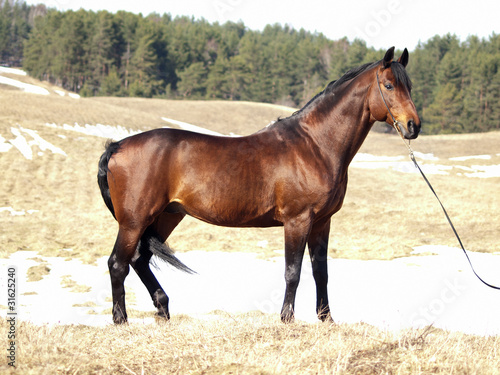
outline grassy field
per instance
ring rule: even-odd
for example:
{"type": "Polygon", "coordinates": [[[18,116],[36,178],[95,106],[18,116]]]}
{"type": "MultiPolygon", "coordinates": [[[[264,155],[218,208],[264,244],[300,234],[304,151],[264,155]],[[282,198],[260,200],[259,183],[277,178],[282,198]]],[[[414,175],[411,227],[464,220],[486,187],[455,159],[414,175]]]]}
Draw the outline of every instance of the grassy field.
{"type": "MultiPolygon", "coordinates": [[[[285,325],[279,322],[278,318],[256,313],[250,313],[243,315],[214,317],[210,320],[201,320],[182,315],[174,316],[170,322],[154,326],[147,325],[109,326],[100,328],[81,326],[36,326],[23,322],[17,329],[22,333],[18,342],[18,369],[9,371],[5,364],[0,365],[1,373],[49,374],[289,374],[500,374],[499,337],[482,338],[458,333],[450,333],[431,328],[394,333],[386,332],[364,324],[342,325],[296,323],[285,325]]],[[[3,331],[7,329],[5,321],[1,320],[0,326],[3,331]]]]}
{"type": "MultiPolygon", "coordinates": [[[[352,373],[356,374],[427,373],[500,374],[500,344],[497,337],[480,337],[431,329],[389,333],[367,325],[280,324],[277,317],[255,313],[233,316],[215,313],[212,318],[200,319],[178,314],[167,324],[114,327],[57,326],[51,327],[21,323],[18,327],[18,373],[49,374],[104,373],[255,374],[352,373]]],[[[81,259],[90,263],[110,253],[118,226],[102,201],[96,182],[97,162],[103,150],[105,139],[47,126],[46,124],[108,124],[143,130],[167,125],[161,116],[198,125],[223,133],[249,134],[260,129],[276,118],[289,115],[293,109],[253,103],[168,101],[159,99],[105,98],[74,99],[57,95],[39,96],[0,86],[0,135],[8,140],[15,138],[11,128],[35,130],[44,139],[65,151],[66,156],[32,146],[34,160],[27,160],[15,149],[0,154],[0,207],[11,207],[26,214],[14,216],[7,211],[0,212],[0,255],[4,258],[17,251],[32,250],[42,255],[81,259]]],[[[330,257],[358,259],[390,259],[409,255],[416,245],[458,245],[437,203],[420,176],[387,169],[352,169],[349,176],[349,186],[343,209],[333,218],[329,249],[330,257]]],[[[467,248],[474,251],[500,253],[498,234],[500,214],[499,178],[467,178],[455,167],[448,175],[430,175],[430,179],[448,210],[467,248]]],[[[216,227],[186,217],[169,239],[170,245],[179,252],[192,250],[254,252],[264,257],[274,256],[283,249],[283,229],[240,229],[216,227]],[[260,239],[269,242],[266,248],[255,246],[260,239]]],[[[457,165],[450,157],[488,154],[494,157],[483,163],[500,164],[500,133],[445,136],[422,136],[411,144],[415,151],[433,154],[440,159],[425,164],[457,165]]],[[[406,149],[396,135],[371,133],[360,152],[383,156],[406,155],[406,149]]],[[[459,161],[460,166],[470,167],[483,161],[459,161]]],[[[0,319],[1,332],[7,332],[6,320],[0,319]]],[[[0,371],[7,373],[8,367],[2,361],[0,371]]],[[[6,347],[6,335],[2,335],[2,347],[6,347]]]]}

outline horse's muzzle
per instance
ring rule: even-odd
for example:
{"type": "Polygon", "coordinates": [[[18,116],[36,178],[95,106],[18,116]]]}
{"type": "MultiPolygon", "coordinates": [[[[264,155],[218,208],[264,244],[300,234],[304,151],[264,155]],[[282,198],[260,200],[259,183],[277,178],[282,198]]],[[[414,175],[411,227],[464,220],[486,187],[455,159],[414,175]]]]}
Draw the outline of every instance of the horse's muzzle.
{"type": "Polygon", "coordinates": [[[405,139],[416,139],[418,136],[421,129],[421,125],[419,122],[418,124],[412,119],[407,122],[406,127],[401,123],[399,122],[398,121],[397,125],[399,128],[400,132],[401,132],[405,139]]]}

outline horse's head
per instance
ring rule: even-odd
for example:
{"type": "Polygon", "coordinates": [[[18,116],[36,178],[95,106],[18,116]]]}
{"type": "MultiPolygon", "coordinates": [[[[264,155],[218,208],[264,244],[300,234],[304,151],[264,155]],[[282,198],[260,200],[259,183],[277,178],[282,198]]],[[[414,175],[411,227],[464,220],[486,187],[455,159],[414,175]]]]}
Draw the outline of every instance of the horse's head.
{"type": "Polygon", "coordinates": [[[369,104],[371,115],[376,121],[384,121],[393,126],[407,139],[416,139],[421,129],[421,123],[414,104],[411,97],[411,81],[405,69],[409,59],[409,54],[406,48],[398,61],[393,61],[394,55],[394,46],[386,52],[384,59],[375,68],[375,83],[372,87],[369,97],[369,104]]]}

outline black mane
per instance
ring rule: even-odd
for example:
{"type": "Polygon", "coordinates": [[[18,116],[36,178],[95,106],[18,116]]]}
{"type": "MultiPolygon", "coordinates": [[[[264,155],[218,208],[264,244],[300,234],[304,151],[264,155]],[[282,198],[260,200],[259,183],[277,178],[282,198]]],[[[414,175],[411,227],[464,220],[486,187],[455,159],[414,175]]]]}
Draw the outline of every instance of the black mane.
{"type": "MultiPolygon", "coordinates": [[[[299,110],[293,113],[292,116],[294,116],[301,113],[315,101],[319,96],[330,94],[343,84],[355,78],[364,72],[375,67],[381,63],[381,61],[371,63],[367,63],[347,71],[342,77],[337,80],[331,81],[322,91],[317,94],[310,100],[299,110]]],[[[391,65],[392,72],[395,78],[396,85],[403,84],[411,93],[412,83],[404,66],[397,62],[392,62],[391,65]]]]}

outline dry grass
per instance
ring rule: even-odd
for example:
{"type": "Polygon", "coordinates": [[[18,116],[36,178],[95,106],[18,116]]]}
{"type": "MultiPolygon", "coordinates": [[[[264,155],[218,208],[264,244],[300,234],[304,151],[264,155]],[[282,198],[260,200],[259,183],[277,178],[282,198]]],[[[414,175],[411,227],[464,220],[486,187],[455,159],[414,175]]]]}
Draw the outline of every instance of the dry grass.
{"type": "MultiPolygon", "coordinates": [[[[26,323],[19,324],[18,361],[16,373],[25,374],[268,374],[449,374],[500,374],[500,343],[498,337],[483,338],[459,333],[452,334],[435,329],[411,330],[394,334],[363,324],[346,325],[312,324],[295,323],[287,325],[280,323],[276,317],[255,313],[233,316],[213,315],[211,320],[200,320],[183,315],[175,316],[170,322],[153,326],[138,324],[117,327],[109,326],[100,328],[81,326],[36,326],[26,323]]],[[[6,365],[1,365],[0,372],[9,373],[6,365]]],[[[7,330],[5,321],[1,320],[1,330],[7,330]]]]}

